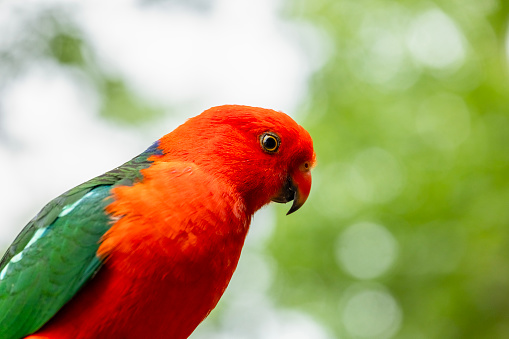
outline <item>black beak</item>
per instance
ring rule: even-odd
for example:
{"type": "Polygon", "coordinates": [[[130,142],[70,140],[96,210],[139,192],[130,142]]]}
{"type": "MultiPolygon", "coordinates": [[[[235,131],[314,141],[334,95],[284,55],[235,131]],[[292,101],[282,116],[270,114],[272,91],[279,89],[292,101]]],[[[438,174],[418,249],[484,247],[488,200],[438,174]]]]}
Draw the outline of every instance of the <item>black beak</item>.
{"type": "Polygon", "coordinates": [[[298,188],[294,183],[292,179],[289,177],[277,196],[271,200],[278,203],[285,203],[289,202],[293,200],[293,204],[287,214],[288,215],[298,210],[304,203],[306,199],[301,199],[298,188]]]}

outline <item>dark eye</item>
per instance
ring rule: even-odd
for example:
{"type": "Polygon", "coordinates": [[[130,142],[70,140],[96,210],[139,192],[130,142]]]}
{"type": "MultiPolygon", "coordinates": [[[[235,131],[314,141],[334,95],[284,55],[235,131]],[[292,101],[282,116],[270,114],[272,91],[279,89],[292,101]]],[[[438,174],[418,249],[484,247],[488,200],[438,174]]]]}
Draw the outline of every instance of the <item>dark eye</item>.
{"type": "Polygon", "coordinates": [[[278,136],[272,133],[266,133],[262,134],[260,140],[263,150],[269,153],[273,153],[277,151],[279,147],[280,143],[280,140],[278,136]]]}

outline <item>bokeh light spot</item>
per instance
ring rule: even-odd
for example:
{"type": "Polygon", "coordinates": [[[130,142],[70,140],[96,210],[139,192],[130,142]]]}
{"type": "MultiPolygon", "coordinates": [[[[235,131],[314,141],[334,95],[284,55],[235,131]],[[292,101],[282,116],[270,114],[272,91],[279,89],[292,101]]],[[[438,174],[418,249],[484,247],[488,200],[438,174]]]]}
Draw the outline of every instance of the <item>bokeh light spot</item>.
{"type": "Polygon", "coordinates": [[[346,330],[350,334],[355,337],[368,338],[388,338],[395,334],[400,328],[402,317],[402,313],[398,304],[392,295],[382,287],[370,287],[354,285],[346,294],[342,302],[342,320],[346,330]]]}
{"type": "Polygon", "coordinates": [[[380,90],[402,90],[414,84],[420,73],[409,56],[405,40],[405,33],[408,26],[407,22],[408,14],[404,8],[398,4],[392,3],[385,6],[371,10],[367,14],[359,29],[358,43],[352,46],[352,52],[348,59],[351,73],[365,83],[377,85],[380,90]]]}
{"type": "Polygon", "coordinates": [[[397,255],[398,246],[397,242],[390,232],[384,227],[374,223],[366,222],[362,222],[350,226],[339,236],[336,248],[336,257],[339,264],[349,273],[353,276],[360,279],[371,279],[379,276],[388,270],[393,263],[397,255]]]}
{"type": "Polygon", "coordinates": [[[408,37],[408,47],[414,59],[425,66],[436,69],[440,69],[457,68],[462,64],[465,58],[465,50],[462,33],[452,19],[439,9],[431,9],[417,17],[410,29],[408,37]]]}

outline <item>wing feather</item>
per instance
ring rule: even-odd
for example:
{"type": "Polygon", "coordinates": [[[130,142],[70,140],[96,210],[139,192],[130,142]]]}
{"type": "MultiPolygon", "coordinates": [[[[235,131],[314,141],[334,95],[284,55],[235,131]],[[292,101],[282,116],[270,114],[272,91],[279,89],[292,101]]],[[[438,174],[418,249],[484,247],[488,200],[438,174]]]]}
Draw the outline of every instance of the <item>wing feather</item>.
{"type": "Polygon", "coordinates": [[[152,155],[160,154],[156,143],[139,156],[119,167],[72,189],[48,203],[24,228],[4,255],[0,263],[0,338],[6,339],[23,337],[34,332],[45,324],[67,302],[73,297],[76,293],[101,267],[101,261],[96,254],[102,235],[111,227],[112,221],[105,211],[106,206],[111,202],[111,188],[120,185],[130,185],[143,178],[139,170],[149,167],[152,162],[147,159],[152,155]]]}

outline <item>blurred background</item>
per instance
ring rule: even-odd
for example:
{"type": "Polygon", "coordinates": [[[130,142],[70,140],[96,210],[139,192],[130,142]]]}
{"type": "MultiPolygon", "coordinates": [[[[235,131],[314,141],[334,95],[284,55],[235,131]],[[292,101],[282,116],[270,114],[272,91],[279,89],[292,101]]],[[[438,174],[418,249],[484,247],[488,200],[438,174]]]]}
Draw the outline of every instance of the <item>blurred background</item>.
{"type": "Polygon", "coordinates": [[[5,250],[19,231],[48,201],[77,184],[113,168],[141,152],[155,140],[208,107],[221,104],[244,104],[271,108],[289,113],[313,135],[318,162],[313,174],[314,186],[307,204],[297,213],[285,217],[288,206],[269,206],[256,214],[237,272],[218,307],[190,338],[194,339],[471,338],[509,338],[509,79],[509,4],[504,0],[423,1],[341,0],[149,0],[125,1],[1,0],[0,5],[0,219],[0,249],[5,250]]]}

